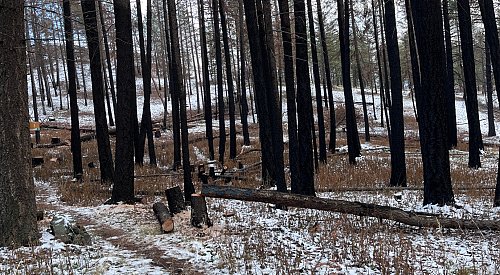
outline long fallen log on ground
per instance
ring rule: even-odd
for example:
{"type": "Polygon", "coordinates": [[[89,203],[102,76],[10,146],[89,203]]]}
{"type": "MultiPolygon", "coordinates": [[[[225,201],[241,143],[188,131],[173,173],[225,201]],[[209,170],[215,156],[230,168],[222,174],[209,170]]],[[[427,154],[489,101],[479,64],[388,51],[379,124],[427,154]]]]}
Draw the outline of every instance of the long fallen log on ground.
{"type": "Polygon", "coordinates": [[[417,213],[403,210],[398,208],[373,204],[330,199],[265,190],[256,190],[252,189],[223,186],[209,185],[202,185],[201,195],[208,197],[222,198],[269,203],[285,206],[323,210],[355,215],[372,217],[390,220],[413,226],[421,227],[444,228],[466,229],[477,230],[493,230],[500,231],[500,222],[491,220],[470,220],[441,217],[431,214],[417,213]]]}
{"type": "MultiPolygon", "coordinates": [[[[320,188],[315,191],[319,192],[372,192],[395,191],[422,191],[424,190],[423,186],[401,187],[385,186],[387,187],[349,187],[327,188],[320,188]]],[[[495,190],[496,186],[485,186],[487,185],[474,186],[453,186],[453,189],[462,191],[469,190],[495,190]]]]}

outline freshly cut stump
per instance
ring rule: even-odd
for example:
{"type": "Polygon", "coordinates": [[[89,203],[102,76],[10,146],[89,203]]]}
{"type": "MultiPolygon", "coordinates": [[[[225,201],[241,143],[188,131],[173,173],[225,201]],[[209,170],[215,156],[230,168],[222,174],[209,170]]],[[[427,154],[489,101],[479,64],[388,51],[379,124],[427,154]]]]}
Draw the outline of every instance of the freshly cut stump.
{"type": "Polygon", "coordinates": [[[181,212],[181,211],[186,210],[186,205],[185,203],[183,194],[179,186],[176,186],[165,190],[165,194],[167,198],[168,202],[168,206],[170,210],[170,213],[174,215],[181,212]]]}
{"type": "Polygon", "coordinates": [[[153,205],[153,210],[157,218],[164,233],[168,233],[173,231],[174,229],[174,222],[172,217],[167,207],[162,203],[158,202],[153,205]]]}
{"type": "Polygon", "coordinates": [[[191,224],[196,227],[200,228],[204,226],[205,225],[209,227],[213,225],[208,216],[208,215],[205,197],[199,194],[192,194],[191,201],[191,224]]]}

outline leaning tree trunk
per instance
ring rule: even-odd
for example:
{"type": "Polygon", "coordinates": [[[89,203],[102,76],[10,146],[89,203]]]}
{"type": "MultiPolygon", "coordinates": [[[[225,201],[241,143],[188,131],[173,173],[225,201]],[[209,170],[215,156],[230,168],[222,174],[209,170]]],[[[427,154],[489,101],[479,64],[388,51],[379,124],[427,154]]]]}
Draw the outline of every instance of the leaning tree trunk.
{"type": "Polygon", "coordinates": [[[68,91],[70,99],[71,119],[71,149],[73,164],[73,174],[74,178],[81,178],[83,173],[82,162],[82,158],[80,136],[77,99],[76,88],[76,70],[74,50],[73,29],[72,25],[71,8],[69,0],[65,0],[63,3],[64,17],[64,31],[66,44],[66,48],[68,73],[68,91]]]}
{"type": "Polygon", "coordinates": [[[36,219],[35,188],[33,182],[32,171],[30,161],[29,130],[27,126],[29,119],[26,74],[26,53],[24,31],[24,2],[16,0],[5,0],[0,8],[0,45],[0,61],[0,94],[4,97],[0,102],[0,144],[0,190],[0,238],[0,246],[25,245],[33,244],[38,238],[38,233],[36,219]]]}

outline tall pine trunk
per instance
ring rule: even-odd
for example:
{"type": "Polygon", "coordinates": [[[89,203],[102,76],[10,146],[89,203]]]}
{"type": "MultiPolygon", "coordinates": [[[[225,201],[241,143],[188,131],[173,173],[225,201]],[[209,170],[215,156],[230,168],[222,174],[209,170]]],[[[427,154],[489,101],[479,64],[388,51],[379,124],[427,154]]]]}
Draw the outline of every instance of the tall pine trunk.
{"type": "Polygon", "coordinates": [[[390,116],[391,127],[390,138],[391,164],[391,173],[390,186],[407,186],[405,154],[404,129],[403,108],[402,86],[400,58],[398,44],[394,0],[388,0],[385,4],[385,30],[387,45],[387,49],[390,72],[391,95],[390,116]]]}
{"type": "Polygon", "coordinates": [[[457,132],[456,119],[455,96],[454,78],[453,57],[451,35],[451,31],[450,27],[448,7],[449,0],[443,0],[442,4],[443,8],[444,31],[445,39],[446,61],[447,80],[446,83],[446,95],[447,103],[446,107],[447,127],[448,145],[450,149],[457,145],[457,132]]]}
{"type": "Polygon", "coordinates": [[[68,73],[68,93],[70,98],[71,120],[71,148],[73,164],[73,174],[74,178],[81,178],[83,173],[80,134],[78,114],[78,110],[76,88],[76,70],[74,50],[74,44],[71,11],[71,6],[69,0],[65,0],[63,3],[64,17],[64,31],[66,44],[66,48],[68,73]]]}
{"type": "Polygon", "coordinates": [[[457,0],[458,8],[458,13],[460,34],[465,85],[465,99],[469,131],[469,159],[468,166],[471,168],[477,168],[481,167],[480,156],[480,151],[483,147],[479,119],[477,96],[477,91],[475,69],[475,62],[473,48],[471,13],[469,4],[469,0],[457,0]]]}
{"type": "Polygon", "coordinates": [[[99,48],[99,42],[97,28],[97,23],[95,2],[83,0],[81,2],[84,19],[87,40],[89,55],[91,76],[94,111],[98,149],[101,178],[101,182],[113,182],[113,163],[105,110],[103,84],[103,80],[100,61],[101,60],[99,48]]]}

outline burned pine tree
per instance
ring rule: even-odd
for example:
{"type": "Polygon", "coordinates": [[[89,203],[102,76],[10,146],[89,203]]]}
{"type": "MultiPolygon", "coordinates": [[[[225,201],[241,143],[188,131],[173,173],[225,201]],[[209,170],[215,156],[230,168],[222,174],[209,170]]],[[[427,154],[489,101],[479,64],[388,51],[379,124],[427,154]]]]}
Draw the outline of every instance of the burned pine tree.
{"type": "Polygon", "coordinates": [[[71,120],[71,149],[73,164],[73,178],[81,178],[83,173],[82,162],[82,158],[80,136],[80,131],[78,115],[76,76],[76,70],[74,50],[73,30],[71,12],[71,6],[69,0],[65,0],[63,3],[64,17],[64,32],[66,45],[68,80],[68,93],[70,98],[71,120]]]}
{"type": "Polygon", "coordinates": [[[104,100],[103,81],[103,76],[101,68],[101,58],[99,48],[98,30],[95,1],[82,0],[81,3],[85,27],[87,41],[89,54],[93,101],[96,130],[96,135],[98,150],[101,178],[101,182],[113,182],[113,163],[106,116],[104,100]]]}
{"type": "Polygon", "coordinates": [[[416,95],[418,104],[420,141],[424,171],[424,197],[423,204],[454,204],[454,197],[451,183],[449,154],[447,146],[448,142],[445,128],[446,122],[445,110],[446,102],[445,96],[446,74],[444,39],[442,29],[441,0],[429,0],[427,1],[411,1],[411,7],[417,51],[419,55],[411,56],[418,58],[420,81],[416,87],[416,95]]]}

